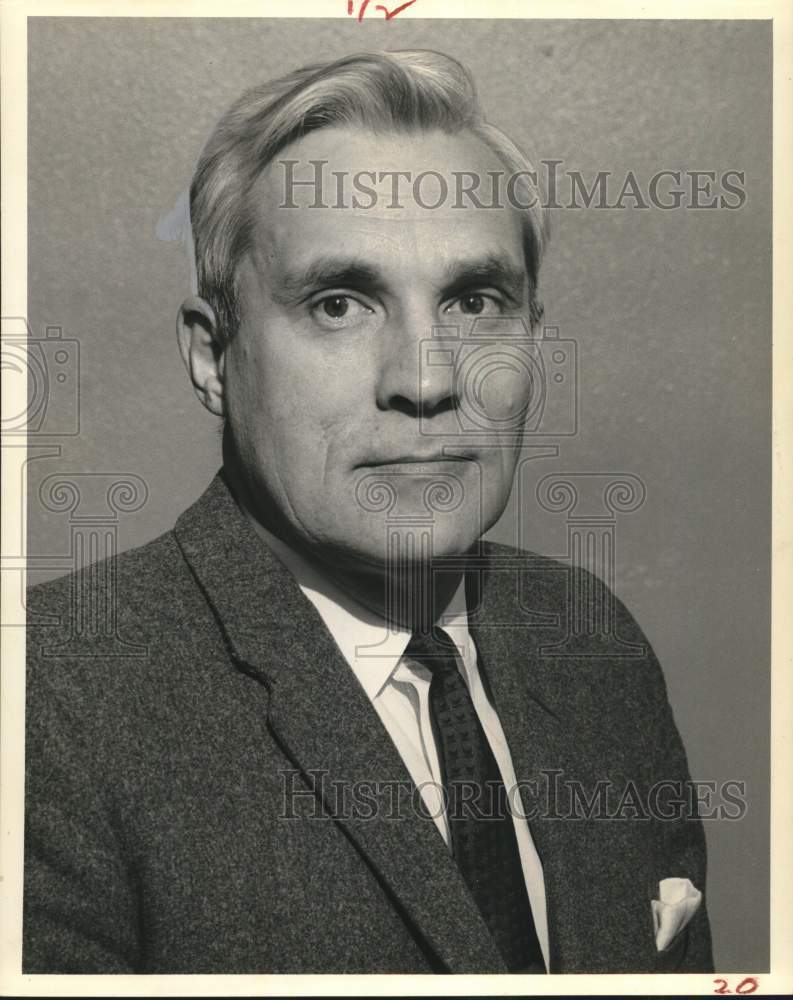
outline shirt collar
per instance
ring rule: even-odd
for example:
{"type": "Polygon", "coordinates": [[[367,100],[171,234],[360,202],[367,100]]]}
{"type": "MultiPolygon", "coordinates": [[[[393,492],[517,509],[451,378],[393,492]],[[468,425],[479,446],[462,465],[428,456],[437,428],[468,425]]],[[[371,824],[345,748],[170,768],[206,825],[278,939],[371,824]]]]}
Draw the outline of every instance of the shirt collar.
{"type": "MultiPolygon", "coordinates": [[[[391,625],[390,629],[384,619],[359,603],[339,588],[302,555],[270,532],[251,514],[243,508],[258,533],[295,578],[302,592],[314,605],[371,701],[377,697],[392,677],[410,640],[411,631],[391,625]]],[[[467,609],[464,575],[437,623],[448,632],[457,647],[466,668],[469,664],[471,638],[467,623],[467,609]]]]}

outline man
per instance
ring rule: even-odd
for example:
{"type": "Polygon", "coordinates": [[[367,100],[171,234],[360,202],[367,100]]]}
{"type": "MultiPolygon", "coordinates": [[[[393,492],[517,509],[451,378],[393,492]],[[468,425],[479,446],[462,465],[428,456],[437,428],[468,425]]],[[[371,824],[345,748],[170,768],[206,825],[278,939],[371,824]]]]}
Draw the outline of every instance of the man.
{"type": "Polygon", "coordinates": [[[190,194],[198,291],[179,310],[178,341],[195,390],[206,409],[224,420],[224,470],[168,534],[107,564],[90,600],[114,600],[119,635],[142,655],[112,658],[88,637],[64,644],[82,581],[60,580],[32,591],[30,608],[62,625],[29,629],[26,861],[23,965],[26,972],[619,972],[710,970],[703,830],[685,793],[687,766],[657,661],[629,613],[594,578],[550,560],[479,541],[505,509],[534,395],[531,329],[541,317],[537,279],[547,228],[531,165],[504,135],[483,121],[469,77],[455,61],[431,51],[352,56],[247,92],[218,124],[198,163],[190,194]],[[503,179],[502,195],[485,204],[478,181],[503,179]]]}

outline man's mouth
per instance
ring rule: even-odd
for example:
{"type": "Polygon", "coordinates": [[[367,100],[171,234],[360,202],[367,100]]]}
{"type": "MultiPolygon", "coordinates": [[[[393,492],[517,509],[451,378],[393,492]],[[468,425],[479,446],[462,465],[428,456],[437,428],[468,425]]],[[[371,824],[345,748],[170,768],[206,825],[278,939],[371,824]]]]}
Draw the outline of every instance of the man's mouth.
{"type": "Polygon", "coordinates": [[[473,450],[462,448],[456,451],[452,446],[441,451],[437,450],[422,452],[421,451],[370,456],[356,464],[355,468],[378,468],[386,466],[417,465],[428,465],[446,463],[454,463],[476,461],[473,450]]]}

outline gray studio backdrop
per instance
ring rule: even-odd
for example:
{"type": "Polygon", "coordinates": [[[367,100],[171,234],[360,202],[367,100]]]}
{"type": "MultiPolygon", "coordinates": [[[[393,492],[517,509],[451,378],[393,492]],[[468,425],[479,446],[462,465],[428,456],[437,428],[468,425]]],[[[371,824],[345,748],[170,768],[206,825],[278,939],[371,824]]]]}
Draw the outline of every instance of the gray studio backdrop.
{"type": "Polygon", "coordinates": [[[118,506],[111,525],[122,550],[163,533],[205,487],[220,463],[218,427],[193,397],[173,337],[175,312],[189,285],[189,269],[179,244],[157,238],[158,226],[184,192],[203,141],[222,110],[247,86],[302,64],[369,48],[436,48],[457,57],[473,71],[488,118],[538,155],[593,180],[599,171],[611,171],[618,189],[629,170],[643,186],[658,170],[744,171],[745,203],[738,209],[650,209],[564,208],[553,212],[554,235],[541,279],[547,322],[578,344],[579,433],[561,443],[559,456],[526,462],[513,501],[491,537],[559,556],[566,552],[568,514],[547,512],[536,501],[536,485],[549,472],[631,473],[647,487],[643,505],[616,518],[616,587],[658,652],[695,779],[745,782],[748,808],[743,820],[708,820],[709,900],[718,969],[760,971],[768,968],[769,839],[770,275],[771,29],[768,22],[463,21],[344,19],[331,20],[31,19],[29,23],[29,323],[38,337],[51,325],[79,344],[79,433],[58,439],[60,457],[42,455],[29,462],[29,551],[42,559],[34,580],[65,572],[76,511],[38,489],[52,473],[134,474],[148,486],[147,500],[135,513],[118,506]]]}

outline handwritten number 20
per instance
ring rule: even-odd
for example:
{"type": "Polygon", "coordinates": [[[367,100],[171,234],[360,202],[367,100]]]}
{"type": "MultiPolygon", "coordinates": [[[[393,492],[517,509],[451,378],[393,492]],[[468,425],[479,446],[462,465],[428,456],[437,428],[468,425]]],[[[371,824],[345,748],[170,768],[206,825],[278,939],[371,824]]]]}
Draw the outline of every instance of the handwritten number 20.
{"type": "MultiPolygon", "coordinates": [[[[747,977],[738,984],[735,989],[735,993],[744,995],[753,993],[758,987],[758,980],[754,977],[747,977]]],[[[727,980],[719,978],[720,979],[713,979],[714,983],[720,984],[718,988],[713,991],[717,994],[729,994],[732,992],[729,988],[727,980]]]]}

